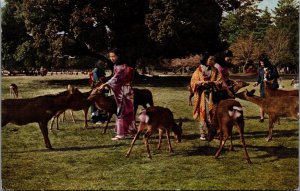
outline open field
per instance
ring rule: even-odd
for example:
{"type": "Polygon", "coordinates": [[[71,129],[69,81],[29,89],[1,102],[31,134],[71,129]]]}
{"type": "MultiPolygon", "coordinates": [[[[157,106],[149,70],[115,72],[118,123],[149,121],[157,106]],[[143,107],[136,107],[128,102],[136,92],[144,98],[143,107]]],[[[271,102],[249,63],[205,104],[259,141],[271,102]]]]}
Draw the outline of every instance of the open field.
{"type": "MultiPolygon", "coordinates": [[[[50,152],[45,148],[43,138],[37,123],[33,123],[23,126],[18,126],[10,124],[1,129],[1,155],[2,159],[1,166],[2,188],[6,189],[23,190],[114,190],[122,189],[131,190],[173,190],[178,189],[187,190],[292,190],[299,187],[299,121],[287,118],[281,118],[281,125],[275,124],[272,141],[266,142],[268,119],[263,123],[258,122],[258,107],[250,102],[239,100],[243,106],[245,118],[245,138],[248,152],[253,164],[249,165],[244,158],[244,152],[237,132],[234,127],[233,143],[236,151],[228,151],[229,140],[219,159],[213,158],[219,144],[216,139],[209,143],[199,140],[199,127],[192,117],[192,107],[188,105],[188,97],[189,93],[187,89],[188,80],[179,78],[151,80],[147,78],[138,80],[133,86],[144,87],[152,91],[155,105],[169,107],[174,114],[176,120],[183,118],[183,138],[181,143],[171,142],[175,153],[169,153],[166,138],[164,137],[161,150],[155,150],[158,141],[156,133],[150,140],[150,147],[153,159],[148,159],[141,137],[136,143],[129,158],[125,158],[125,154],[132,139],[121,140],[116,142],[109,139],[113,136],[114,120],[110,125],[107,133],[102,135],[103,125],[96,125],[89,123],[90,129],[83,129],[83,111],[74,112],[77,123],[72,123],[70,113],[66,113],[67,121],[60,123],[60,130],[49,131],[49,138],[55,150],[50,152]]],[[[64,90],[68,83],[75,85],[83,92],[89,90],[88,81],[88,76],[49,75],[44,77],[39,76],[29,77],[24,76],[2,77],[1,91],[3,99],[9,98],[9,83],[16,83],[19,87],[20,98],[28,98],[48,94],[54,94],[64,90]]],[[[283,84],[287,89],[291,89],[290,80],[284,80],[283,84]]],[[[253,80],[250,80],[251,84],[247,89],[254,89],[258,91],[258,87],[252,88],[253,80]]]]}

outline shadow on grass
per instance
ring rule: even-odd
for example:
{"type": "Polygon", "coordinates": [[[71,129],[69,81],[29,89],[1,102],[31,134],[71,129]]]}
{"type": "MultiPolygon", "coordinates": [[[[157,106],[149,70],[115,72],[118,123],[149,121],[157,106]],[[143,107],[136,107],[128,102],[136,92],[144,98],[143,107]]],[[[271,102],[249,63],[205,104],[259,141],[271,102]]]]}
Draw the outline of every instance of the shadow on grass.
{"type": "Polygon", "coordinates": [[[51,150],[44,148],[46,149],[41,149],[25,151],[20,151],[6,152],[2,152],[5,153],[20,153],[37,152],[54,152],[71,151],[78,151],[89,150],[98,149],[111,148],[127,146],[129,144],[125,143],[120,143],[118,144],[105,145],[95,146],[89,146],[77,147],[79,146],[70,147],[56,148],[56,147],[51,150]]]}
{"type": "MultiPolygon", "coordinates": [[[[272,138],[279,138],[286,137],[288,138],[293,137],[298,138],[298,129],[293,129],[289,130],[273,130],[272,138]]],[[[245,139],[250,138],[266,138],[268,134],[268,129],[264,130],[266,131],[254,131],[249,133],[245,133],[244,136],[245,139]]],[[[240,137],[234,136],[233,139],[236,139],[240,137]]]]}
{"type": "Polygon", "coordinates": [[[193,148],[189,150],[185,150],[181,152],[178,152],[179,155],[188,156],[202,156],[200,155],[214,156],[218,148],[216,147],[212,147],[207,143],[205,143],[206,145],[198,147],[193,148]]]}
{"type": "Polygon", "coordinates": [[[256,150],[259,151],[264,151],[265,153],[266,154],[258,155],[250,158],[261,158],[263,159],[273,157],[275,156],[277,158],[269,161],[276,161],[281,159],[292,158],[298,158],[298,148],[290,148],[283,146],[255,146],[247,145],[247,148],[251,148],[256,150]]]}

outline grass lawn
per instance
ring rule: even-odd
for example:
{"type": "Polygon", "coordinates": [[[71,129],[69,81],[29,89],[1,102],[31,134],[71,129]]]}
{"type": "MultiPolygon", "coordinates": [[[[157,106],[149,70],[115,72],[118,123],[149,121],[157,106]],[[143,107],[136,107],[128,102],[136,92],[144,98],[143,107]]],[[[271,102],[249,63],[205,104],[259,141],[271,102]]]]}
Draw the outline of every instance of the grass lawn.
{"type": "MultiPolygon", "coordinates": [[[[218,160],[214,156],[220,141],[214,140],[209,143],[199,140],[199,128],[198,123],[192,119],[192,107],[188,105],[188,97],[187,82],[178,81],[174,78],[171,85],[159,84],[154,85],[149,81],[134,84],[134,86],[147,88],[152,91],[155,105],[167,107],[171,109],[176,120],[183,118],[183,138],[180,144],[171,139],[174,153],[169,153],[165,136],[160,150],[155,149],[158,141],[156,133],[150,140],[150,148],[153,159],[148,159],[141,137],[136,143],[129,158],[124,157],[130,145],[131,139],[116,141],[109,140],[114,136],[114,119],[106,134],[102,133],[104,125],[95,125],[89,122],[89,129],[82,129],[84,116],[82,111],[74,112],[77,123],[72,123],[70,113],[66,112],[66,121],[60,123],[60,130],[49,131],[49,138],[55,151],[48,151],[45,147],[43,138],[37,123],[33,123],[22,126],[9,124],[1,128],[1,168],[2,188],[17,190],[128,190],[173,190],[177,189],[186,190],[292,190],[299,187],[299,122],[288,118],[281,118],[281,125],[275,124],[272,141],[266,142],[268,119],[263,123],[258,122],[259,107],[249,102],[239,100],[243,106],[245,119],[245,140],[252,165],[248,164],[244,157],[244,152],[236,129],[234,127],[233,143],[235,151],[228,151],[229,145],[228,141],[218,160]]],[[[19,87],[19,94],[21,98],[29,98],[41,95],[57,93],[66,89],[68,83],[76,85],[83,92],[89,90],[88,81],[88,76],[50,75],[45,77],[37,76],[32,77],[20,76],[10,77],[2,76],[1,90],[3,99],[9,98],[9,83],[16,83],[19,87]]],[[[284,80],[283,84],[290,90],[289,80],[284,80]]],[[[248,89],[253,89],[252,82],[248,89]]]]}

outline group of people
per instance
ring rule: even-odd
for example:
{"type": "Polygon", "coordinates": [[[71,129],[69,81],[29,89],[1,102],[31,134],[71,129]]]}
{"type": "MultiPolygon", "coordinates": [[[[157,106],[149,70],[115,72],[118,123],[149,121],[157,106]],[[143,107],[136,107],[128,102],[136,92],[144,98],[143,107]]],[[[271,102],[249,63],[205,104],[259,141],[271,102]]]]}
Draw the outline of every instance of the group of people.
{"type": "MultiPolygon", "coordinates": [[[[203,53],[200,63],[191,78],[190,85],[195,95],[194,99],[193,116],[194,119],[199,121],[200,129],[200,140],[206,140],[206,137],[208,125],[214,121],[214,110],[216,105],[213,91],[216,89],[225,93],[224,99],[230,98],[234,98],[233,86],[237,83],[231,79],[230,80],[229,69],[233,67],[232,60],[233,54],[231,50],[226,50],[218,54],[214,54],[207,52],[203,53]]],[[[96,83],[101,82],[100,89],[109,88],[113,92],[117,105],[117,115],[115,133],[116,131],[116,136],[111,139],[116,140],[124,139],[127,135],[132,135],[136,132],[134,111],[132,82],[134,77],[134,69],[127,64],[125,60],[123,60],[118,50],[117,49],[113,49],[108,52],[108,57],[114,64],[113,76],[107,81],[105,77],[105,69],[98,63],[92,73],[92,88],[94,88],[96,83]]],[[[260,67],[258,73],[258,78],[254,86],[260,85],[260,96],[264,98],[264,80],[272,82],[272,88],[276,89],[279,87],[277,79],[279,78],[278,71],[270,62],[266,54],[262,54],[259,58],[259,63],[260,67]]],[[[108,115],[103,111],[96,109],[94,105],[91,108],[92,121],[95,123],[105,121],[108,115]]],[[[264,112],[262,108],[260,108],[260,122],[264,122],[264,112]]]]}
{"type": "MultiPolygon", "coordinates": [[[[219,91],[223,91],[226,95],[222,99],[234,98],[233,86],[237,83],[229,78],[229,69],[233,66],[231,62],[233,54],[229,49],[223,52],[215,55],[206,52],[202,56],[199,67],[195,70],[192,76],[191,80],[190,85],[195,95],[194,102],[193,113],[193,117],[195,120],[199,120],[200,130],[200,140],[206,140],[206,136],[208,129],[208,125],[212,124],[214,120],[214,110],[216,105],[214,97],[213,90],[212,86],[215,86],[219,91]]],[[[264,91],[264,81],[266,80],[272,83],[271,88],[276,89],[279,87],[278,82],[279,75],[277,69],[271,63],[268,58],[266,54],[262,54],[259,58],[259,66],[258,77],[257,81],[254,86],[260,85],[260,96],[263,97],[265,96],[264,91]]],[[[262,108],[260,108],[260,122],[264,122],[264,112],[262,108]]]]}

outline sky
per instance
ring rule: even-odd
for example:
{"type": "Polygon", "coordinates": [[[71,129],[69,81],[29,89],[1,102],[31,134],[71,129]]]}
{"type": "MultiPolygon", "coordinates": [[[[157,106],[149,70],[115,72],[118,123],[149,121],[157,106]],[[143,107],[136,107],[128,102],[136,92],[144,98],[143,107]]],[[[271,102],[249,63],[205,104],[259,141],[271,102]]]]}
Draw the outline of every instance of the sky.
{"type": "Polygon", "coordinates": [[[271,10],[275,10],[273,9],[277,6],[278,0],[264,0],[259,4],[259,8],[264,9],[266,7],[268,7],[269,11],[271,10]]]}

